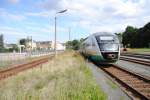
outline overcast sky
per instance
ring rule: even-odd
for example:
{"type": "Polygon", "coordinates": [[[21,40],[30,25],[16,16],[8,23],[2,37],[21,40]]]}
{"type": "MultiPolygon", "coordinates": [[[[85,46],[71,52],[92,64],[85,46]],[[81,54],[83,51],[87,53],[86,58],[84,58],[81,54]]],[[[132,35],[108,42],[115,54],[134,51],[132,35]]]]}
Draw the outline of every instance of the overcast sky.
{"type": "Polygon", "coordinates": [[[32,36],[34,40],[38,41],[49,40],[54,40],[54,19],[55,15],[57,16],[57,25],[58,41],[64,42],[68,40],[69,36],[68,37],[69,26],[71,29],[71,39],[75,39],[84,38],[91,34],[95,32],[100,32],[104,31],[109,32],[123,32],[125,29],[127,25],[131,25],[135,27],[141,27],[150,21],[150,0],[0,0],[0,34],[4,34],[5,42],[10,43],[15,43],[17,42],[19,38],[27,37],[28,36],[32,36]],[[62,14],[58,14],[56,15],[56,11],[57,12],[64,9],[68,9],[68,11],[62,14]]]}

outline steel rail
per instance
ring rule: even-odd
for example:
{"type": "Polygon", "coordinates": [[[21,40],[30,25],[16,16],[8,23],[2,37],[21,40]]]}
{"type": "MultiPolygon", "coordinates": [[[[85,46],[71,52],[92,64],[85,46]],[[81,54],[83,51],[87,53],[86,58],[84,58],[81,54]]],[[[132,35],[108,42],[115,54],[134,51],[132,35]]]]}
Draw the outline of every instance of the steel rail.
{"type": "Polygon", "coordinates": [[[120,67],[116,65],[114,65],[107,67],[103,67],[101,66],[100,68],[109,75],[114,78],[115,78],[118,83],[119,83],[129,91],[133,93],[134,97],[137,97],[143,100],[149,100],[150,98],[150,78],[146,78],[133,72],[127,70],[120,67]]]}
{"type": "Polygon", "coordinates": [[[140,60],[135,58],[131,58],[123,57],[121,55],[120,60],[123,60],[131,62],[140,64],[145,65],[149,67],[150,67],[150,61],[140,60]]]}
{"type": "Polygon", "coordinates": [[[48,62],[49,57],[44,57],[46,58],[43,58],[29,62],[24,64],[16,65],[15,67],[11,67],[7,69],[3,70],[0,70],[0,80],[7,78],[13,75],[16,75],[18,73],[31,68],[35,67],[44,63],[48,62]]]}

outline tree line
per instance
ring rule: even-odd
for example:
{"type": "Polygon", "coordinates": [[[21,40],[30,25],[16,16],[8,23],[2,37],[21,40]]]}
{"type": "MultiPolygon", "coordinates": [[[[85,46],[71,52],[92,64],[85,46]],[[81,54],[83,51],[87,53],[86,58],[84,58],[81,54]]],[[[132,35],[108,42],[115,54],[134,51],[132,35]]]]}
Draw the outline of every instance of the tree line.
{"type": "Polygon", "coordinates": [[[124,47],[137,48],[146,48],[150,47],[150,22],[148,23],[143,27],[138,29],[138,28],[131,26],[127,26],[125,30],[122,34],[122,43],[124,47]]]}

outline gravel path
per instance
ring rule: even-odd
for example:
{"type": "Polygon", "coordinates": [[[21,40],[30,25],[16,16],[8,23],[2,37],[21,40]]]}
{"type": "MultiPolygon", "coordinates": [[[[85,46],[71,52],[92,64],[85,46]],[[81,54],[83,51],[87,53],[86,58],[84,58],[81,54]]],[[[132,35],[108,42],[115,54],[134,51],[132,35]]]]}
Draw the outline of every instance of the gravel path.
{"type": "Polygon", "coordinates": [[[116,64],[120,66],[121,67],[125,68],[132,71],[145,76],[150,77],[150,67],[143,65],[130,62],[121,60],[119,60],[116,64]]]}
{"type": "Polygon", "coordinates": [[[107,95],[108,96],[108,100],[130,100],[132,99],[128,97],[119,87],[108,78],[109,76],[106,74],[99,68],[93,64],[89,62],[87,62],[87,66],[91,69],[94,76],[97,82],[107,95]]]}

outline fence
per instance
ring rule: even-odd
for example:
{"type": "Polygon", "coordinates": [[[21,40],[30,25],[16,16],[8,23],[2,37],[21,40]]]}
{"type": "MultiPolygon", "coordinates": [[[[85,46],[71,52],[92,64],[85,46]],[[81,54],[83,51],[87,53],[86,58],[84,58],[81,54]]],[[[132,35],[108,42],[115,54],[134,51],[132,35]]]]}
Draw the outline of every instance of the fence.
{"type": "Polygon", "coordinates": [[[49,51],[35,51],[33,52],[19,53],[0,53],[0,69],[4,67],[5,67],[17,64],[21,64],[31,60],[32,58],[37,57],[48,55],[55,53],[51,51],[47,52],[49,51]]]}

